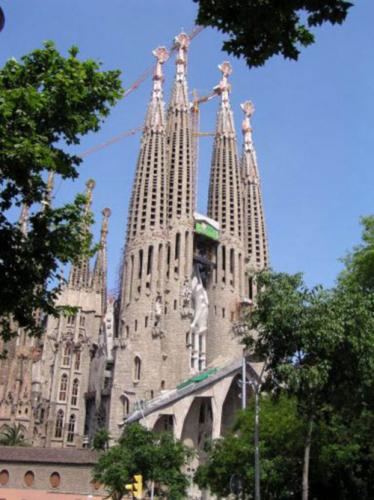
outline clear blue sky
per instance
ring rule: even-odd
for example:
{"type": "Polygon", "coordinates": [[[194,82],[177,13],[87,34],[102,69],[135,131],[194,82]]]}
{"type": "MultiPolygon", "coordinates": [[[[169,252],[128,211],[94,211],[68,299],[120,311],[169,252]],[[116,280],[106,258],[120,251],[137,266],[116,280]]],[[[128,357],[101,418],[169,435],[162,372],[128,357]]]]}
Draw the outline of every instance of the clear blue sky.
{"type": "MultiPolygon", "coordinates": [[[[289,272],[304,271],[309,284],[322,283],[328,286],[332,284],[341,266],[337,260],[360,239],[359,216],[374,212],[373,126],[374,106],[374,1],[361,0],[352,8],[345,25],[332,27],[328,25],[316,30],[317,41],[312,47],[303,50],[297,63],[274,58],[263,68],[248,70],[244,62],[232,58],[221,51],[223,36],[211,29],[205,30],[191,43],[189,61],[189,87],[198,89],[200,94],[208,93],[219,80],[218,64],[227,58],[233,63],[232,96],[240,148],[241,144],[240,126],[242,115],[239,104],[249,98],[255,103],[256,111],[253,120],[254,136],[261,174],[272,266],[276,269],[289,272]]],[[[158,45],[170,46],[173,37],[183,28],[189,32],[193,27],[197,6],[190,0],[0,0],[6,16],[6,26],[0,36],[0,64],[10,57],[16,58],[40,46],[44,40],[53,39],[64,54],[73,43],[79,46],[82,57],[102,60],[105,69],[121,69],[124,88],[128,87],[154,61],[150,51],[158,45]]],[[[111,288],[115,285],[121,252],[124,242],[128,205],[140,140],[137,135],[87,157],[81,168],[81,178],[73,184],[63,183],[59,185],[57,202],[71,199],[74,193],[82,189],[86,179],[91,176],[97,181],[93,206],[98,227],[102,208],[108,205],[112,210],[109,238],[109,281],[111,288]]],[[[142,124],[150,92],[151,82],[149,78],[141,87],[119,103],[99,132],[83,139],[80,152],[124,131],[142,124]]],[[[212,143],[211,137],[200,140],[199,181],[199,210],[205,213],[212,143]]],[[[213,100],[201,108],[201,130],[214,131],[217,101],[213,100]]],[[[165,94],[168,99],[174,71],[172,60],[166,66],[165,94]]]]}

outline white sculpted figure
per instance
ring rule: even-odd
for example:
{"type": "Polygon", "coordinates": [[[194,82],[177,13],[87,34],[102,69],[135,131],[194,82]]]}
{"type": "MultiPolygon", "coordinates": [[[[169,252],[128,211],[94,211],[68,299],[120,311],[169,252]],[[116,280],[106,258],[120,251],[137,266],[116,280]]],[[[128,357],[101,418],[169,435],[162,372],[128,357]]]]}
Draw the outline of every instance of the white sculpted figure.
{"type": "Polygon", "coordinates": [[[208,297],[207,293],[202,283],[200,273],[198,269],[196,269],[193,277],[191,282],[192,298],[194,313],[193,319],[191,325],[191,329],[192,333],[201,334],[206,332],[208,324],[208,308],[209,304],[208,297]]]}

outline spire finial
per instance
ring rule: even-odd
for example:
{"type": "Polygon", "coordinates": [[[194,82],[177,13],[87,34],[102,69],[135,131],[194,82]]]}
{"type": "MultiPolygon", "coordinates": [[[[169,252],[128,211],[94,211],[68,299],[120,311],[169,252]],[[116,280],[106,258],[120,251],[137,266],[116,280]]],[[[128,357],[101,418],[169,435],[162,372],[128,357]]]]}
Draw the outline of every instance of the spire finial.
{"type": "Polygon", "coordinates": [[[189,36],[186,33],[182,32],[174,38],[174,46],[178,49],[176,61],[177,69],[177,75],[184,74],[185,70],[186,62],[186,53],[189,46],[190,40],[189,36]]]}
{"type": "Polygon", "coordinates": [[[108,231],[108,220],[111,215],[111,211],[110,208],[104,208],[102,212],[103,217],[101,231],[101,237],[100,242],[101,244],[105,243],[106,238],[108,231]]]}
{"type": "Polygon", "coordinates": [[[222,101],[224,102],[228,101],[228,94],[231,90],[231,86],[229,82],[228,83],[228,78],[232,73],[232,68],[231,64],[227,61],[224,61],[222,64],[218,65],[218,67],[222,74],[222,77],[219,84],[215,87],[214,86],[214,91],[218,94],[222,96],[222,101]]]}
{"type": "Polygon", "coordinates": [[[86,197],[87,199],[85,209],[86,214],[88,213],[91,207],[92,199],[92,192],[95,187],[96,184],[94,180],[92,179],[88,179],[88,180],[86,183],[86,197]]]}
{"type": "Polygon", "coordinates": [[[158,47],[152,51],[152,53],[156,58],[157,60],[153,76],[153,79],[155,83],[163,80],[162,65],[163,64],[168,60],[169,54],[167,49],[163,46],[158,47]]]}
{"type": "Polygon", "coordinates": [[[240,105],[244,113],[244,119],[242,123],[242,130],[244,141],[244,155],[247,156],[246,164],[245,162],[247,175],[251,178],[256,179],[258,176],[257,162],[256,153],[253,145],[252,136],[252,130],[250,120],[255,111],[255,108],[252,102],[249,99],[240,105]]]}
{"type": "Polygon", "coordinates": [[[242,124],[242,130],[244,137],[245,144],[247,141],[251,142],[251,134],[252,130],[250,120],[251,116],[254,114],[255,110],[254,106],[252,102],[248,100],[241,104],[240,105],[240,106],[243,111],[245,116],[243,121],[242,124]]]}
{"type": "Polygon", "coordinates": [[[241,104],[240,106],[243,111],[245,116],[242,125],[242,130],[244,138],[244,143],[245,151],[253,151],[252,138],[252,130],[250,120],[251,116],[254,114],[255,110],[253,103],[249,100],[241,104]]]}

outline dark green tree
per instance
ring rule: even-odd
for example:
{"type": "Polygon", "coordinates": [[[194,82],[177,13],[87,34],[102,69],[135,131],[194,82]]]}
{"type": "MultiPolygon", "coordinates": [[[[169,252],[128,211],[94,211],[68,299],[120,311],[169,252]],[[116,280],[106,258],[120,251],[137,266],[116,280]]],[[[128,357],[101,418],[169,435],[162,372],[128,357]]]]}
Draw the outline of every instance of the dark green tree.
{"type": "Polygon", "coordinates": [[[333,24],[341,24],[345,19],[349,9],[354,3],[346,0],[289,0],[285,1],[271,0],[200,0],[193,0],[200,5],[196,22],[201,25],[216,28],[229,37],[223,44],[223,50],[235,56],[245,58],[249,67],[261,66],[273,55],[279,54],[289,59],[297,60],[300,52],[300,47],[305,47],[313,43],[315,38],[310,28],[329,22],[333,24]]]}
{"type": "MultiPolygon", "coordinates": [[[[284,396],[275,401],[266,395],[261,397],[261,432],[260,436],[262,493],[262,498],[281,500],[300,496],[301,488],[297,479],[299,474],[300,464],[302,460],[305,425],[298,415],[295,401],[284,396]]],[[[255,407],[252,399],[246,411],[238,413],[237,419],[231,432],[226,436],[213,442],[208,454],[208,461],[199,467],[194,479],[201,488],[208,489],[221,498],[230,495],[233,475],[237,478],[240,485],[241,493],[237,498],[253,498],[255,476],[254,475],[254,419],[255,407]]]]}
{"type": "Polygon", "coordinates": [[[62,275],[62,266],[77,260],[84,254],[89,252],[90,240],[86,232],[82,232],[83,214],[84,196],[79,196],[69,204],[54,208],[48,202],[50,194],[47,178],[49,174],[55,174],[64,180],[77,178],[81,158],[69,151],[66,146],[79,145],[81,137],[91,131],[97,131],[110,109],[122,95],[119,71],[100,71],[100,64],[92,60],[81,61],[77,58],[78,50],[75,46],[70,49],[68,57],[61,56],[52,42],[47,42],[42,49],[35,50],[19,60],[10,59],[0,71],[0,302],[1,334],[6,340],[12,333],[11,320],[28,330],[30,334],[39,334],[41,330],[36,311],[42,314],[57,314],[54,302],[59,289],[56,284],[62,275]],[[28,233],[26,237],[16,220],[22,206],[29,208],[28,233]]]}
{"type": "MultiPolygon", "coordinates": [[[[374,494],[372,480],[374,465],[374,442],[373,437],[374,413],[364,408],[359,416],[348,422],[344,415],[330,407],[327,416],[315,423],[315,435],[311,452],[312,467],[310,481],[312,498],[349,500],[369,500],[374,494]]],[[[304,439],[307,424],[300,416],[296,401],[282,393],[278,399],[264,394],[261,399],[261,433],[260,437],[262,498],[266,500],[289,500],[301,497],[301,485],[298,479],[302,468],[304,439]]],[[[201,488],[209,489],[219,497],[228,497],[233,475],[241,486],[240,498],[253,498],[254,484],[254,403],[252,399],[247,410],[238,413],[236,422],[231,432],[223,438],[214,441],[208,454],[207,462],[199,467],[194,479],[201,488]]]]}
{"type": "Polygon", "coordinates": [[[158,433],[146,429],[138,424],[132,424],[126,427],[118,443],[101,456],[94,470],[94,479],[98,481],[105,486],[115,500],[119,500],[126,492],[125,485],[131,483],[134,475],[139,474],[143,475],[143,483],[154,483],[156,492],[159,498],[167,498],[171,500],[176,500],[186,498],[186,489],[188,485],[188,480],[182,469],[187,463],[192,452],[180,442],[174,439],[170,433],[158,433]]]}
{"type": "Polygon", "coordinates": [[[267,359],[269,381],[274,390],[286,392],[296,399],[300,416],[307,424],[303,464],[303,498],[307,500],[310,456],[313,432],[313,427],[328,416],[331,410],[343,415],[347,423],[359,418],[364,407],[374,412],[374,295],[370,288],[370,267],[373,245],[371,218],[365,218],[364,223],[364,243],[354,250],[347,260],[347,266],[334,289],[326,291],[319,287],[307,289],[301,274],[293,275],[264,271],[257,276],[259,292],[256,299],[256,307],[248,319],[249,333],[244,334],[242,339],[246,347],[262,359],[267,359]],[[251,335],[254,330],[258,335],[251,335]]]}
{"type": "Polygon", "coordinates": [[[363,228],[362,233],[362,243],[354,248],[343,261],[345,265],[345,268],[339,277],[339,286],[350,287],[354,286],[365,293],[374,293],[374,215],[362,217],[361,222],[363,228]]]}
{"type": "Polygon", "coordinates": [[[98,429],[93,438],[92,445],[92,449],[99,451],[107,450],[109,447],[110,436],[109,431],[105,428],[101,428],[99,429],[98,429]]]}

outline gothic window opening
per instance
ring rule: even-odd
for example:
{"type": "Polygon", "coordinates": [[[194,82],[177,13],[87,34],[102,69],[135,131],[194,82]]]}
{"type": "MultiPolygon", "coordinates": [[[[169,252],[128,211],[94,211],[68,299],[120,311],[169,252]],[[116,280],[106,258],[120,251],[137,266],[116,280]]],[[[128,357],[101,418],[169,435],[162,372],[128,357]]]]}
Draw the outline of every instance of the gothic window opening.
{"type": "Polygon", "coordinates": [[[123,418],[127,417],[130,411],[130,403],[129,399],[125,396],[122,395],[120,399],[122,404],[122,410],[123,418]]]}
{"type": "Polygon", "coordinates": [[[133,375],[134,381],[139,381],[141,376],[141,360],[137,355],[134,359],[134,370],[133,375]]]}
{"type": "Polygon", "coordinates": [[[178,260],[180,256],[180,233],[178,233],[176,234],[175,245],[175,260],[178,260]]]}
{"type": "Polygon", "coordinates": [[[62,401],[66,401],[67,385],[68,378],[67,374],[63,374],[61,377],[59,395],[59,400],[62,401]]]}
{"type": "Polygon", "coordinates": [[[137,331],[138,323],[138,322],[136,319],[134,322],[134,330],[137,331]]]}
{"type": "Polygon", "coordinates": [[[253,279],[251,276],[248,280],[248,286],[249,290],[248,291],[249,295],[249,299],[253,300],[253,279]]]}
{"type": "Polygon", "coordinates": [[[55,427],[55,438],[60,438],[62,437],[63,425],[64,418],[64,414],[63,410],[59,409],[57,413],[55,427]]]}
{"type": "Polygon", "coordinates": [[[139,250],[139,260],[138,275],[138,279],[141,279],[142,275],[143,261],[143,249],[139,250]]]}
{"type": "Polygon", "coordinates": [[[80,327],[84,327],[85,325],[85,321],[86,319],[84,315],[81,315],[80,318],[79,323],[80,327]]]}
{"type": "Polygon", "coordinates": [[[74,379],[72,388],[71,405],[73,406],[77,406],[78,402],[79,385],[79,381],[78,379],[74,379]]]}
{"type": "Polygon", "coordinates": [[[68,425],[67,442],[71,443],[74,441],[74,437],[75,427],[76,418],[74,414],[73,413],[70,417],[68,425]]]}
{"type": "Polygon", "coordinates": [[[75,324],[75,315],[69,315],[71,316],[67,316],[67,326],[74,326],[75,324]]]}
{"type": "Polygon", "coordinates": [[[153,245],[151,245],[148,247],[148,251],[147,268],[147,276],[151,274],[152,272],[153,251],[153,245]]]}
{"type": "Polygon", "coordinates": [[[78,349],[75,353],[74,369],[77,370],[81,369],[80,368],[81,355],[81,351],[79,350],[78,349]]]}
{"type": "Polygon", "coordinates": [[[62,362],[63,366],[70,367],[71,360],[72,350],[71,344],[66,344],[65,347],[63,355],[63,360],[62,362]]]}
{"type": "Polygon", "coordinates": [[[166,272],[167,278],[169,278],[170,274],[170,268],[171,252],[170,245],[168,245],[167,248],[167,274],[166,272]]]}

